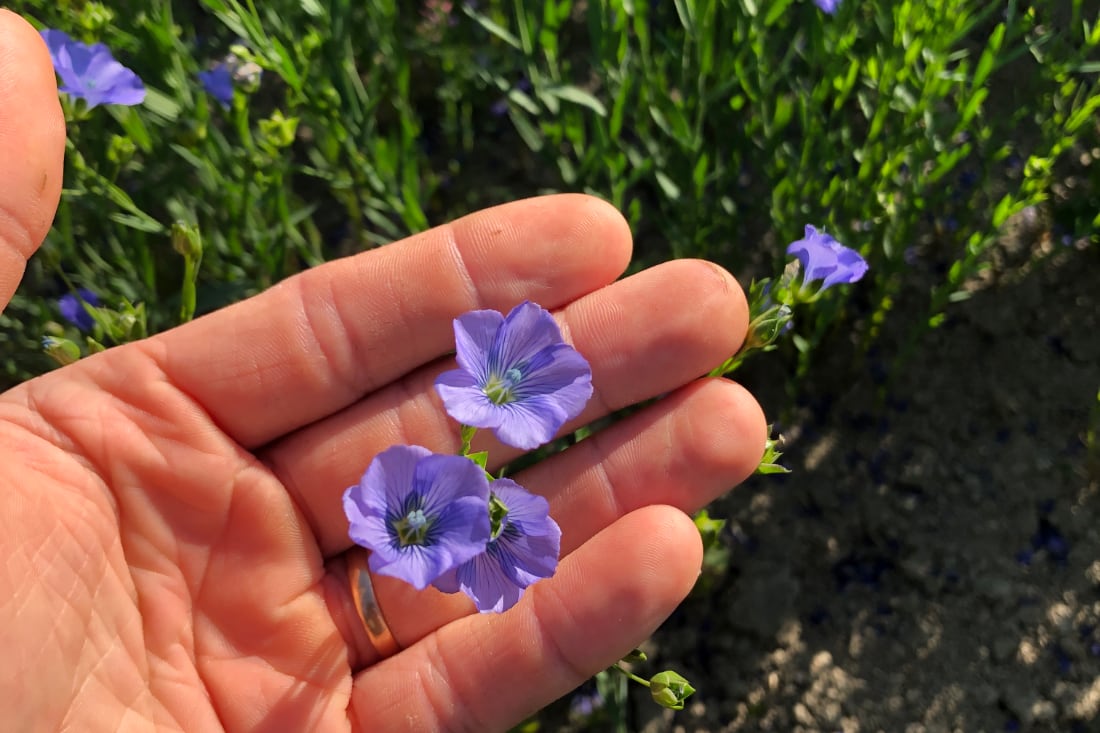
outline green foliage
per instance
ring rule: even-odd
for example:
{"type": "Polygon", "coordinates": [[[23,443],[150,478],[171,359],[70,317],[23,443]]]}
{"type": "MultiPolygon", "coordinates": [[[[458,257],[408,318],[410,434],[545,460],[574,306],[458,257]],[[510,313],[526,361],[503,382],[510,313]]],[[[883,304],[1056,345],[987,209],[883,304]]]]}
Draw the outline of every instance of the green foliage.
{"type": "MultiPolygon", "coordinates": [[[[1096,231],[1096,199],[1098,167],[1081,162],[1098,144],[1100,18],[1087,16],[1082,0],[990,3],[974,0],[843,2],[835,15],[822,14],[809,0],[587,0],[484,0],[475,7],[441,1],[215,0],[141,3],[17,0],[12,7],[42,27],[59,28],[82,40],[105,42],[150,88],[143,106],[87,108],[65,100],[69,134],[64,195],[57,219],[14,304],[0,320],[0,373],[13,382],[48,368],[40,338],[76,333],[59,323],[54,298],[80,285],[92,288],[109,304],[142,303],[151,333],[249,295],[307,266],[388,242],[486,205],[546,191],[587,191],[606,198],[626,213],[639,239],[639,266],[670,257],[705,256],[737,271],[765,277],[781,270],[784,246],[812,222],[861,252],[871,264],[870,285],[860,287],[866,342],[875,338],[890,308],[912,282],[913,261],[935,281],[921,283],[932,326],[986,261],[986,251],[1005,222],[1031,205],[1051,205],[1069,235],[1096,231]],[[224,108],[203,89],[197,74],[229,58],[238,74],[234,99],[224,108]],[[1056,193],[1068,160],[1078,167],[1076,199],[1061,201],[1056,193]],[[199,256],[186,256],[173,230],[201,233],[199,256]]],[[[796,341],[805,357],[845,315],[848,289],[835,288],[796,324],[796,341]]]]}
{"type": "MultiPolygon", "coordinates": [[[[0,387],[118,343],[143,337],[259,291],[306,267],[386,243],[494,203],[543,192],[584,191],[606,198],[626,214],[638,239],[637,267],[673,257],[707,257],[758,282],[782,272],[785,248],[810,222],[866,256],[872,270],[859,288],[833,287],[796,319],[793,338],[805,369],[817,345],[857,307],[866,317],[853,323],[867,345],[877,337],[898,299],[918,294],[927,313],[918,328],[935,327],[987,261],[988,249],[1011,218],[1037,205],[1051,216],[1057,237],[1094,236],[1100,225],[1100,139],[1100,18],[1080,0],[904,0],[844,1],[832,16],[805,0],[484,0],[474,5],[440,0],[206,0],[176,1],[16,0],[8,6],[42,28],[58,28],[85,42],[103,42],[145,81],[149,94],[142,106],[95,108],[63,98],[68,135],[64,196],[53,227],[10,308],[0,318],[0,387]],[[95,325],[87,335],[61,322],[55,298],[79,287],[96,290],[104,305],[88,309],[95,325]],[[203,89],[198,74],[228,60],[236,72],[234,99],[224,107],[203,89]]],[[[606,706],[593,717],[600,729],[626,730],[626,678],[605,672],[596,681],[606,706]]],[[[751,349],[768,350],[791,314],[771,305],[754,313],[751,349]]],[[[694,689],[672,672],[644,683],[660,704],[679,709],[694,689]]],[[[709,566],[724,566],[718,523],[703,514],[709,566]]],[[[783,472],[771,439],[760,472],[783,472]]],[[[741,353],[715,371],[726,374],[740,364],[741,353]]],[[[1097,420],[1086,438],[1095,457],[1097,420]]]]}

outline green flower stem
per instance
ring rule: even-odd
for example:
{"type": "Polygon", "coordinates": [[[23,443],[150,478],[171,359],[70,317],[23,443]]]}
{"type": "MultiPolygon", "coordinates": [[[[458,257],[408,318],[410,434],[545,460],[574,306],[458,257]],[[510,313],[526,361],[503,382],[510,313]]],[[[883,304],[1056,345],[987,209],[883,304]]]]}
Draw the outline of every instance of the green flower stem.
{"type": "Polygon", "coordinates": [[[726,376],[735,372],[750,354],[759,351],[768,351],[781,334],[784,326],[791,318],[789,306],[779,303],[756,315],[750,322],[745,339],[738,351],[719,366],[709,372],[708,376],[715,377],[726,376]]]}
{"type": "Polygon", "coordinates": [[[640,677],[630,672],[621,666],[619,662],[616,662],[612,667],[617,670],[630,679],[649,688],[651,685],[650,681],[640,677]]]}
{"type": "Polygon", "coordinates": [[[471,426],[463,425],[461,427],[461,435],[462,445],[460,454],[464,456],[469,456],[470,454],[472,440],[477,431],[477,428],[471,426]]]}

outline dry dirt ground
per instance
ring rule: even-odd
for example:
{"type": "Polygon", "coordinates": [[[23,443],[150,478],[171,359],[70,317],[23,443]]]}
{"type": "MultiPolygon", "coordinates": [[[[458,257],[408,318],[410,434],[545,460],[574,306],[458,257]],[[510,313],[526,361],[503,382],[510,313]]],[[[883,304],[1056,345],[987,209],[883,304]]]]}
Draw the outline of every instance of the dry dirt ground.
{"type": "MultiPolygon", "coordinates": [[[[950,731],[1100,731],[1100,472],[1084,438],[1100,383],[1100,250],[1083,245],[1052,245],[1040,266],[1002,250],[998,275],[976,284],[973,298],[952,307],[946,324],[926,335],[903,368],[888,376],[893,347],[886,336],[875,353],[862,357],[841,338],[829,345],[835,366],[815,373],[844,375],[837,383],[820,383],[782,425],[789,477],[755,477],[714,506],[711,514],[728,518],[727,557],[653,639],[650,671],[675,667],[700,688],[685,711],[673,715],[634,694],[628,729],[646,732],[823,731],[908,733],[950,731]]],[[[777,388],[783,381],[763,356],[747,367],[745,378],[773,416],[787,403],[777,388]]]]}

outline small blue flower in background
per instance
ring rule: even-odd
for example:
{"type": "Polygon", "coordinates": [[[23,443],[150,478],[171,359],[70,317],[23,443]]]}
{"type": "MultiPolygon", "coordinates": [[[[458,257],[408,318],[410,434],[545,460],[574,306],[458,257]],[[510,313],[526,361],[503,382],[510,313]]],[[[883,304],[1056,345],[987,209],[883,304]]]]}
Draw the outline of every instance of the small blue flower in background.
{"type": "Polygon", "coordinates": [[[442,575],[483,552],[490,538],[489,483],[482,469],[464,456],[434,454],[421,446],[397,445],[376,455],[358,485],[347,488],[343,498],[344,511],[350,523],[349,536],[356,543],[370,550],[369,567],[375,573],[399,578],[422,590],[442,575]]]}
{"type": "Polygon", "coordinates": [[[560,331],[552,316],[538,305],[525,301],[513,309],[506,318],[500,312],[489,310],[470,311],[454,321],[458,369],[442,373],[434,383],[449,415],[464,425],[492,429],[499,440],[514,447],[530,450],[550,441],[565,422],[578,416],[593,392],[590,365],[577,351],[563,341],[560,331]]]}
{"type": "Polygon", "coordinates": [[[232,72],[227,63],[222,63],[210,70],[199,72],[198,76],[205,90],[212,96],[224,107],[228,108],[232,103],[234,92],[234,81],[232,72]]]}
{"type": "Polygon", "coordinates": [[[49,50],[55,71],[61,78],[62,84],[60,91],[85,100],[89,108],[102,104],[114,104],[130,106],[139,104],[145,99],[146,91],[143,83],[135,73],[115,60],[107,47],[100,43],[91,46],[74,40],[67,34],[58,30],[42,30],[41,35],[49,50]]]}
{"type": "Polygon", "coordinates": [[[490,540],[484,552],[437,579],[434,584],[441,591],[451,593],[461,590],[472,599],[480,612],[502,612],[514,606],[526,588],[540,579],[554,575],[559,557],[561,530],[550,516],[548,502],[542,497],[531,493],[509,479],[497,479],[490,484],[490,492],[496,500],[507,508],[496,536],[490,540]]]}
{"type": "Polygon", "coordinates": [[[840,5],[841,0],[814,0],[814,3],[819,9],[828,14],[834,14],[840,5]]]}
{"type": "Polygon", "coordinates": [[[100,302],[97,295],[93,292],[85,288],[79,288],[76,294],[66,294],[60,297],[58,301],[59,310],[63,318],[83,332],[90,332],[96,323],[84,306],[85,303],[92,306],[98,306],[100,302]]]}
{"type": "MultiPolygon", "coordinates": [[[[510,105],[508,95],[496,101],[490,108],[491,114],[497,117],[502,117],[508,113],[510,105]]],[[[520,79],[514,87],[515,90],[524,93],[530,92],[533,88],[530,80],[525,77],[520,79]]]]}
{"type": "Polygon", "coordinates": [[[823,279],[821,290],[841,283],[853,283],[861,279],[868,269],[866,261],[854,250],[842,245],[830,235],[819,231],[811,225],[805,225],[805,237],[790,244],[787,249],[787,254],[796,256],[800,262],[804,271],[803,282],[823,279]]]}
{"type": "Polygon", "coordinates": [[[592,690],[588,692],[581,691],[574,694],[570,701],[569,710],[569,714],[570,718],[583,720],[590,717],[601,709],[605,704],[605,700],[598,690],[592,690]]]}

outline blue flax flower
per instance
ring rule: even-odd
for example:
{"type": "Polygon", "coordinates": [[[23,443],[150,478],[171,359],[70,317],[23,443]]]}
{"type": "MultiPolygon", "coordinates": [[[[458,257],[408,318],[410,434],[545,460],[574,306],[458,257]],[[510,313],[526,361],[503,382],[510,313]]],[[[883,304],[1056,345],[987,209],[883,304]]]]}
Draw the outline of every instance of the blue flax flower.
{"type": "Polygon", "coordinates": [[[814,0],[814,3],[819,9],[828,14],[834,14],[838,8],[842,0],[814,0]]]}
{"type": "Polygon", "coordinates": [[[556,568],[560,549],[561,529],[549,515],[548,502],[542,497],[531,493],[509,479],[497,479],[489,486],[495,504],[506,509],[496,534],[489,542],[484,552],[437,579],[433,585],[444,592],[453,593],[460,590],[471,598],[480,612],[502,612],[514,606],[527,587],[540,579],[552,576],[556,568]]]}
{"type": "Polygon", "coordinates": [[[143,83],[135,73],[115,60],[107,47],[103,44],[88,45],[74,40],[63,31],[48,29],[42,31],[41,35],[49,50],[55,71],[61,78],[63,84],[60,91],[85,100],[89,108],[102,104],[114,104],[130,106],[139,104],[145,99],[146,91],[143,83]]]}
{"type": "Polygon", "coordinates": [[[219,102],[223,107],[227,108],[231,105],[234,94],[233,74],[228,64],[220,63],[211,70],[199,72],[198,76],[205,90],[219,102]]]}
{"type": "Polygon", "coordinates": [[[349,535],[354,542],[371,550],[369,565],[372,572],[399,578],[422,590],[441,575],[483,552],[490,537],[490,524],[488,511],[489,485],[483,470],[464,456],[432,454],[427,448],[398,444],[376,455],[358,485],[347,488],[343,498],[344,510],[350,524],[349,535]]]}
{"type": "Polygon", "coordinates": [[[462,424],[480,428],[493,429],[498,439],[511,446],[523,449],[533,449],[551,440],[563,424],[579,414],[592,394],[590,365],[577,351],[564,342],[552,316],[538,305],[525,301],[513,309],[506,318],[498,311],[482,310],[468,312],[454,321],[458,369],[441,374],[434,383],[448,413],[462,424]]]}
{"type": "Polygon", "coordinates": [[[853,283],[861,279],[868,269],[868,265],[858,252],[842,245],[830,235],[819,231],[811,225],[805,225],[805,237],[790,244],[787,249],[787,254],[796,256],[801,263],[804,273],[802,282],[823,279],[821,290],[842,283],[853,283]]]}
{"type": "Polygon", "coordinates": [[[63,318],[83,332],[90,332],[96,323],[85,307],[85,303],[91,306],[98,306],[100,302],[96,294],[86,288],[79,288],[76,294],[71,293],[61,296],[58,301],[59,310],[63,318]]]}

